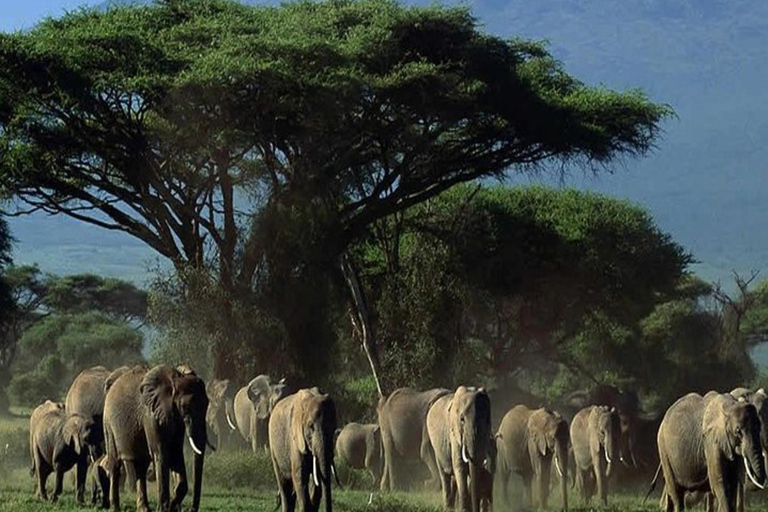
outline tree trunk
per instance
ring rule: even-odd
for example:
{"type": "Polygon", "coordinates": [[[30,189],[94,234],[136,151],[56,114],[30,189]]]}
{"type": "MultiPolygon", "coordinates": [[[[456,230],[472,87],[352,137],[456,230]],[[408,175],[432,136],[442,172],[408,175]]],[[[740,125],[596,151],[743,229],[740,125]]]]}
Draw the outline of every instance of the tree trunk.
{"type": "Polygon", "coordinates": [[[341,255],[340,262],[341,269],[350,292],[353,309],[353,322],[356,322],[360,332],[361,342],[366,353],[377,388],[380,397],[384,397],[384,393],[380,378],[381,370],[377,349],[373,335],[369,312],[366,298],[359,277],[357,270],[354,266],[349,256],[346,253],[341,255]]]}

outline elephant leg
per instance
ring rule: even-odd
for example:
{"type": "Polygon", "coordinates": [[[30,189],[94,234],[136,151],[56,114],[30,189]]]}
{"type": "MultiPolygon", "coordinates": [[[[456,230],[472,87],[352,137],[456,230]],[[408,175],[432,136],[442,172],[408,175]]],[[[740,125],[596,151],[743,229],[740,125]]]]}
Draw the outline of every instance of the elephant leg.
{"type": "Polygon", "coordinates": [[[291,479],[280,479],[279,486],[279,498],[282,512],[292,512],[295,510],[296,502],[296,498],[291,479]]]}
{"type": "Polygon", "coordinates": [[[296,496],[297,503],[301,511],[304,512],[311,510],[312,504],[309,492],[309,482],[311,470],[311,457],[306,457],[297,453],[291,453],[292,483],[296,496]]]}
{"type": "Polygon", "coordinates": [[[667,487],[666,485],[667,503],[667,512],[681,512],[685,510],[685,504],[684,495],[685,491],[677,486],[672,481],[667,487]]]}
{"type": "Polygon", "coordinates": [[[186,469],[182,464],[180,472],[174,473],[177,477],[177,483],[175,489],[173,501],[171,503],[171,511],[176,512],[181,510],[181,505],[188,491],[188,480],[186,472],[186,469]]]}
{"type": "Polygon", "coordinates": [[[526,508],[532,508],[534,504],[533,496],[532,491],[533,490],[532,485],[533,476],[530,474],[521,475],[522,481],[522,501],[525,505],[526,508]]]}
{"type": "Polygon", "coordinates": [[[50,473],[50,470],[47,464],[37,450],[35,450],[35,467],[36,473],[37,497],[43,500],[48,500],[46,486],[48,477],[50,473]]]}
{"type": "Polygon", "coordinates": [[[454,468],[454,474],[456,485],[456,492],[457,508],[462,511],[469,511],[472,509],[468,486],[467,483],[468,480],[467,475],[468,468],[457,465],[454,468]]]}
{"type": "Polygon", "coordinates": [[[77,462],[75,471],[76,479],[76,503],[79,505],[85,505],[85,494],[86,478],[88,470],[88,456],[80,456],[77,462]]]}
{"type": "Polygon", "coordinates": [[[119,496],[120,490],[120,480],[122,469],[122,465],[120,461],[116,461],[118,462],[111,464],[109,479],[110,478],[109,492],[110,494],[109,499],[112,510],[116,511],[120,511],[120,500],[119,496]]]}
{"type": "Polygon", "coordinates": [[[441,488],[443,496],[443,503],[446,508],[451,508],[452,506],[451,500],[452,490],[452,480],[451,475],[441,471],[440,476],[441,488]]]}
{"type": "Polygon", "coordinates": [[[435,455],[428,433],[426,426],[422,430],[422,438],[420,448],[420,456],[422,461],[427,465],[430,475],[430,481],[429,488],[436,489],[440,481],[439,470],[437,466],[435,455]]]}
{"type": "Polygon", "coordinates": [[[63,485],[64,471],[60,469],[55,469],[55,481],[53,493],[51,497],[51,502],[54,503],[58,501],[58,498],[61,494],[63,489],[63,485]]]}
{"type": "Polygon", "coordinates": [[[104,469],[97,465],[94,465],[95,476],[97,480],[94,484],[93,494],[97,501],[94,504],[98,502],[97,496],[101,494],[101,508],[105,509],[109,509],[109,486],[110,488],[109,478],[104,469]]]}
{"type": "Polygon", "coordinates": [[[740,480],[737,485],[736,492],[736,508],[737,512],[744,512],[746,495],[744,485],[740,480]]]}
{"type": "Polygon", "coordinates": [[[537,503],[539,507],[545,509],[547,509],[551,470],[551,458],[548,460],[542,460],[539,469],[540,473],[537,477],[538,481],[537,495],[537,503]]]}

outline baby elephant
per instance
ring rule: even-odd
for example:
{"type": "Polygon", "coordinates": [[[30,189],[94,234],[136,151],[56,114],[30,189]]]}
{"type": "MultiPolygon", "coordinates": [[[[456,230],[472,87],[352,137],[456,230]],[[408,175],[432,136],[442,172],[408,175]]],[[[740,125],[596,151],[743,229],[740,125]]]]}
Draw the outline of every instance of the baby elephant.
{"type": "Polygon", "coordinates": [[[30,420],[30,453],[32,461],[32,473],[36,478],[36,493],[39,498],[47,500],[46,482],[49,475],[55,472],[55,486],[51,501],[55,502],[62,491],[64,473],[76,465],[87,466],[88,445],[96,441],[97,436],[93,428],[93,422],[78,415],[67,415],[63,404],[53,402],[48,400],[33,411],[30,420]]]}
{"type": "Polygon", "coordinates": [[[349,423],[340,431],[335,444],[337,454],[351,467],[355,469],[367,469],[372,475],[375,487],[379,486],[383,468],[383,462],[381,436],[379,425],[371,424],[349,423]]]}

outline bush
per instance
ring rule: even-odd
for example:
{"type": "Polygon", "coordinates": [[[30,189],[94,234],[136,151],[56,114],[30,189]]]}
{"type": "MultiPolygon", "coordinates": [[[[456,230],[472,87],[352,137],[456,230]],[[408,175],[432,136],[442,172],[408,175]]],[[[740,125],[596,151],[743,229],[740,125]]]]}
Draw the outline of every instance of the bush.
{"type": "Polygon", "coordinates": [[[0,424],[0,480],[4,479],[9,472],[15,469],[31,467],[29,447],[29,418],[17,418],[19,419],[3,420],[0,424]]]}
{"type": "Polygon", "coordinates": [[[275,476],[271,459],[266,452],[260,452],[256,454],[250,451],[239,451],[217,452],[206,456],[204,473],[206,482],[218,487],[228,490],[241,488],[256,489],[276,489],[275,476]]]}
{"type": "Polygon", "coordinates": [[[31,371],[14,375],[9,385],[8,390],[11,399],[14,404],[34,407],[42,403],[47,399],[58,401],[60,398],[60,392],[59,385],[46,373],[35,371],[31,371]]]}

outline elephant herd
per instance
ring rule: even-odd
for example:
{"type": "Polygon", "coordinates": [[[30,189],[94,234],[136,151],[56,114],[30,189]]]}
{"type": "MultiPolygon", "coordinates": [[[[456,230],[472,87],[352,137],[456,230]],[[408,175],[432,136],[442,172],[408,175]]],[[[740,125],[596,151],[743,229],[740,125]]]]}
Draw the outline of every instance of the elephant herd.
{"type": "Polygon", "coordinates": [[[206,448],[215,449],[208,432],[218,445],[248,444],[255,451],[267,449],[272,461],[282,511],[317,511],[324,502],[326,512],[332,512],[332,477],[336,477],[334,455],[354,468],[367,469],[382,491],[409,489],[424,476],[424,487],[440,490],[445,507],[476,512],[492,509],[494,482],[499,496],[508,504],[514,475],[520,480],[524,505],[547,508],[551,479],[558,480],[561,506],[568,509],[568,488],[574,486],[584,502],[597,494],[602,504],[607,504],[608,486],[618,462],[636,469],[658,460],[650,493],[660,478],[665,479],[660,506],[668,512],[684,510],[692,496],[704,497],[710,511],[716,502],[720,512],[743,511],[746,490],[762,489],[766,482],[765,456],[768,445],[768,394],[739,387],[729,393],[688,394],[675,402],[658,421],[641,420],[625,406],[608,403],[585,405],[571,415],[517,404],[503,415],[496,430],[492,429],[491,400],[484,387],[459,386],[455,391],[440,388],[424,391],[401,388],[378,400],[378,424],[350,423],[338,430],[334,400],[314,387],[289,393],[284,379],[276,382],[261,374],[238,390],[227,381],[213,380],[207,385],[189,367],[122,367],[112,372],[101,366],[82,371],[72,382],[64,404],[47,401],[35,409],[30,418],[30,452],[37,496],[47,500],[46,480],[55,473],[53,501],[61,494],[64,472],[76,468],[76,501],[85,503],[86,472],[93,466],[93,503],[119,510],[121,485],[127,477],[136,484],[137,511],[148,511],[147,480],[152,471],[157,482],[159,510],[179,511],[189,488],[183,448],[187,441],[193,455],[192,511],[199,510],[206,448]],[[653,444],[654,460],[646,444],[653,444]]]}

